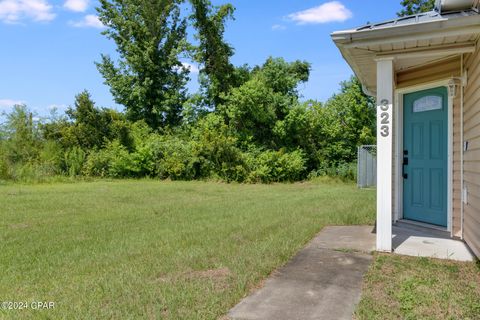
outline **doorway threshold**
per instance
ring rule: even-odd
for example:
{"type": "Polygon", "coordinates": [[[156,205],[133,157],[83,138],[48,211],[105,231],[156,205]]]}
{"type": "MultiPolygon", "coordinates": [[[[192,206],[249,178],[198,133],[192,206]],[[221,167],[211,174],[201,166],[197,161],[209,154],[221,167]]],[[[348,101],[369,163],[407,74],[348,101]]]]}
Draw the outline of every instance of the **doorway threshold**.
{"type": "Polygon", "coordinates": [[[416,226],[422,228],[430,229],[434,230],[450,235],[450,233],[446,227],[444,227],[427,223],[411,220],[403,219],[401,219],[394,223],[395,225],[402,224],[406,224],[412,226],[416,226]]]}
{"type": "Polygon", "coordinates": [[[396,222],[392,225],[399,227],[408,227],[409,229],[416,230],[420,232],[427,232],[435,234],[443,238],[452,238],[452,236],[450,232],[447,228],[423,222],[413,220],[401,219],[396,222]]]}

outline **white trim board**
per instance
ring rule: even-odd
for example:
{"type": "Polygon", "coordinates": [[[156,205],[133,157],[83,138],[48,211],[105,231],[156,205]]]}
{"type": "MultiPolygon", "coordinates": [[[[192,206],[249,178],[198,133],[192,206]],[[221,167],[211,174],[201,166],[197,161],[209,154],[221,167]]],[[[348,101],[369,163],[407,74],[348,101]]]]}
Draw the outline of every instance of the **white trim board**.
{"type": "MultiPolygon", "coordinates": [[[[396,206],[394,214],[394,222],[403,219],[403,181],[402,172],[403,150],[403,96],[406,94],[438,87],[448,87],[449,78],[444,80],[412,86],[395,90],[395,102],[397,107],[395,109],[396,114],[395,129],[394,129],[396,137],[395,141],[396,145],[394,152],[394,159],[396,166],[396,172],[394,184],[396,185],[396,206]]],[[[448,183],[447,196],[447,229],[453,237],[453,98],[448,95],[448,156],[447,179],[448,183]]]]}

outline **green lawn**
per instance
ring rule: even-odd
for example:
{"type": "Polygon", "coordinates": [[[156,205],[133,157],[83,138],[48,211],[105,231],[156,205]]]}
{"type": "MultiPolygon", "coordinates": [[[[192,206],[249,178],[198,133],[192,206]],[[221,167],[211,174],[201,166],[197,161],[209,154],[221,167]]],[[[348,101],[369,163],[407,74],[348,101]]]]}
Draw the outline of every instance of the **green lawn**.
{"type": "Polygon", "coordinates": [[[0,318],[131,319],[216,319],[224,314],[273,270],[284,263],[325,225],[358,224],[373,224],[375,192],[371,190],[358,190],[354,185],[328,182],[264,185],[243,185],[200,182],[162,182],[146,180],[142,181],[110,181],[32,185],[0,185],[0,301],[54,301],[54,310],[0,310],[0,318]]]}
{"type": "Polygon", "coordinates": [[[362,299],[356,311],[356,318],[368,320],[376,319],[380,320],[395,319],[452,319],[473,320],[480,319],[480,263],[466,263],[433,259],[376,254],[373,263],[365,277],[362,299]]]}

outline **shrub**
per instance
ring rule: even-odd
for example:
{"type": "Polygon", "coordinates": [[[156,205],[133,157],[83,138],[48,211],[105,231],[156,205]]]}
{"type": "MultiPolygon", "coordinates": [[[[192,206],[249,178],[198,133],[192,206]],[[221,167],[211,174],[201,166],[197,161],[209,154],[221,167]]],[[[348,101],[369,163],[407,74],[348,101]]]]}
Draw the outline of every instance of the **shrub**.
{"type": "Polygon", "coordinates": [[[128,152],[127,148],[121,144],[117,139],[107,144],[106,148],[95,152],[91,152],[87,159],[83,172],[87,175],[96,176],[117,178],[124,177],[135,177],[139,176],[140,169],[137,162],[134,160],[134,156],[128,152]]]}
{"type": "Polygon", "coordinates": [[[291,152],[285,152],[284,150],[276,151],[269,150],[259,153],[253,152],[248,158],[248,162],[250,170],[248,178],[248,182],[261,182],[268,183],[272,182],[293,181],[299,180],[305,177],[306,163],[306,158],[302,151],[298,150],[291,152]]]}
{"type": "Polygon", "coordinates": [[[215,114],[210,114],[202,119],[194,129],[192,133],[192,137],[194,141],[195,152],[198,156],[198,177],[219,178],[228,181],[236,181],[241,182],[246,178],[247,172],[244,154],[237,146],[237,138],[230,132],[230,128],[226,125],[223,118],[215,114]]]}
{"type": "Polygon", "coordinates": [[[313,171],[309,174],[308,178],[314,178],[322,176],[336,177],[340,178],[345,181],[355,181],[357,177],[357,167],[356,163],[340,163],[333,166],[327,166],[321,167],[317,170],[313,171]]]}
{"type": "Polygon", "coordinates": [[[1,142],[0,145],[0,179],[8,179],[10,178],[8,174],[9,165],[7,162],[7,160],[1,147],[2,147],[1,142]]]}
{"type": "Polygon", "coordinates": [[[199,163],[199,159],[193,143],[185,141],[176,137],[167,137],[161,145],[159,152],[161,156],[158,158],[156,171],[159,177],[164,178],[169,178],[173,180],[193,180],[196,176],[199,163]]]}
{"type": "Polygon", "coordinates": [[[47,140],[43,145],[42,149],[40,150],[39,159],[41,170],[44,175],[51,176],[62,174],[65,168],[65,162],[64,153],[61,146],[56,142],[51,140],[47,140]]]}
{"type": "Polygon", "coordinates": [[[73,147],[65,152],[65,157],[64,155],[66,171],[71,176],[77,176],[81,174],[83,165],[84,165],[85,160],[86,156],[85,152],[80,148],[78,147],[73,147]]]}
{"type": "Polygon", "coordinates": [[[121,144],[118,140],[114,140],[114,141],[108,144],[105,150],[108,156],[110,161],[109,170],[108,172],[110,177],[136,177],[140,171],[138,164],[134,161],[134,157],[129,153],[126,147],[121,144]]]}
{"type": "Polygon", "coordinates": [[[90,152],[88,156],[84,165],[83,174],[89,176],[108,177],[109,175],[110,158],[104,149],[99,151],[94,151],[90,152]]]}

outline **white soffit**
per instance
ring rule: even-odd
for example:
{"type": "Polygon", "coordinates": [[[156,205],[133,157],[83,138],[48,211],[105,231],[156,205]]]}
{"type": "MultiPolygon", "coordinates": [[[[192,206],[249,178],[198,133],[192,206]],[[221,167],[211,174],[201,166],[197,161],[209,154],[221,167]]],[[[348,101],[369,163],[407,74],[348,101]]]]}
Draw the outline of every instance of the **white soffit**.
{"type": "Polygon", "coordinates": [[[441,15],[437,12],[431,12],[392,20],[377,24],[371,24],[355,29],[335,32],[331,35],[333,40],[368,92],[376,93],[376,59],[384,57],[395,57],[395,70],[399,71],[427,64],[444,58],[474,51],[480,34],[480,14],[474,10],[467,11],[455,12],[441,15]]]}

